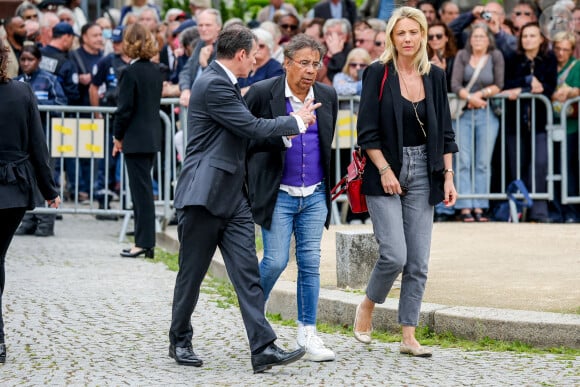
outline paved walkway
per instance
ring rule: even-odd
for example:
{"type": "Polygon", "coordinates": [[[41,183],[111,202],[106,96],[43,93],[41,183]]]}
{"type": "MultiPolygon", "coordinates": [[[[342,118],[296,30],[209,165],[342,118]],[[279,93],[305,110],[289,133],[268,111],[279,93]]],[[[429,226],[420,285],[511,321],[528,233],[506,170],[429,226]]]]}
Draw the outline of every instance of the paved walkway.
{"type": "MultiPolygon", "coordinates": [[[[309,385],[313,386],[456,385],[580,385],[580,359],[567,359],[560,356],[481,352],[467,352],[456,349],[435,348],[435,356],[430,359],[417,359],[399,355],[395,343],[375,343],[366,347],[350,337],[338,334],[322,334],[323,340],[337,352],[337,361],[323,364],[302,361],[288,366],[276,368],[263,375],[253,375],[243,326],[238,309],[220,307],[216,301],[220,298],[209,287],[205,287],[193,319],[199,326],[195,333],[194,347],[205,363],[201,369],[177,366],[167,355],[168,331],[175,274],[161,264],[142,259],[122,259],[117,254],[126,245],[116,242],[121,222],[99,222],[90,217],[65,215],[65,219],[56,226],[56,238],[16,237],[7,257],[7,283],[4,300],[8,353],[7,363],[0,367],[0,386],[25,385],[35,386],[54,385],[209,385],[232,386],[280,385],[285,386],[309,385]]],[[[294,328],[275,326],[281,346],[293,347],[294,328]]]]}

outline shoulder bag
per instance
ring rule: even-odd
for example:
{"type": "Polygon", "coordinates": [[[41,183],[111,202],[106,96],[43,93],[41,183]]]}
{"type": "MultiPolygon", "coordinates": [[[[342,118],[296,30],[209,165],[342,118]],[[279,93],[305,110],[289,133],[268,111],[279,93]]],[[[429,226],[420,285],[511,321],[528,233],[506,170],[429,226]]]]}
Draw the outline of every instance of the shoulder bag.
{"type": "MultiPolygon", "coordinates": [[[[451,118],[455,120],[460,117],[467,103],[467,100],[458,97],[460,96],[456,95],[449,99],[449,103],[451,118]]],[[[488,55],[484,55],[480,60],[469,82],[465,87],[468,92],[472,88],[487,60],[488,55]]]]}
{"type": "MultiPolygon", "coordinates": [[[[347,174],[331,189],[332,200],[334,200],[342,194],[346,192],[348,202],[352,212],[355,213],[363,213],[368,212],[365,195],[361,193],[362,179],[366,162],[366,158],[363,154],[361,149],[357,147],[357,149],[353,150],[351,163],[347,166],[347,174]]],[[[382,100],[384,85],[386,81],[388,73],[388,68],[386,64],[383,76],[379,96],[379,102],[382,100]]]]}

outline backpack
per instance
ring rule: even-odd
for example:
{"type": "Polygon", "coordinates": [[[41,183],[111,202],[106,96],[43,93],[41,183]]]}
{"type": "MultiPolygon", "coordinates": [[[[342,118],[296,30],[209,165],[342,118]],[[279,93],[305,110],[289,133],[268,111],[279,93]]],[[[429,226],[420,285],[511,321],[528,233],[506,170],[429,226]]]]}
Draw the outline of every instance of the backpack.
{"type": "Polygon", "coordinates": [[[508,200],[498,205],[494,211],[494,219],[497,221],[501,221],[517,223],[521,220],[525,220],[525,214],[527,209],[533,207],[533,201],[525,185],[522,180],[518,179],[511,182],[508,186],[506,194],[507,194],[508,200]],[[523,195],[523,199],[518,199],[514,196],[519,192],[523,195]]]}

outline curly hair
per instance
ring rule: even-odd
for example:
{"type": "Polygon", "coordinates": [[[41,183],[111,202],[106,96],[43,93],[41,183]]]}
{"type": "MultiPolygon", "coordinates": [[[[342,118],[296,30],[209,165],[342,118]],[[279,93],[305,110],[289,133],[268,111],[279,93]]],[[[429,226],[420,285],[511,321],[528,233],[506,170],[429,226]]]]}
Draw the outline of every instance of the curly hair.
{"type": "Polygon", "coordinates": [[[8,48],[5,44],[3,39],[0,39],[0,82],[5,83],[9,81],[10,79],[8,76],[7,72],[8,56],[8,52],[9,54],[8,48]]]}
{"type": "Polygon", "coordinates": [[[151,32],[140,24],[136,23],[127,27],[124,33],[123,42],[123,48],[126,55],[133,59],[150,59],[156,55],[159,50],[157,41],[151,32]]]}

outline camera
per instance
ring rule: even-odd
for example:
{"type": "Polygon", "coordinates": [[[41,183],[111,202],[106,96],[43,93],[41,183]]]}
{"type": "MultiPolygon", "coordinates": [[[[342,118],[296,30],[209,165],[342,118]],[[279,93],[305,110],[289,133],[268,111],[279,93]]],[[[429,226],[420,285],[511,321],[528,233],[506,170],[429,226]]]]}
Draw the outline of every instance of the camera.
{"type": "Polygon", "coordinates": [[[480,17],[486,21],[490,21],[492,19],[492,15],[491,12],[485,11],[483,11],[480,16],[482,16],[480,17]]]}

